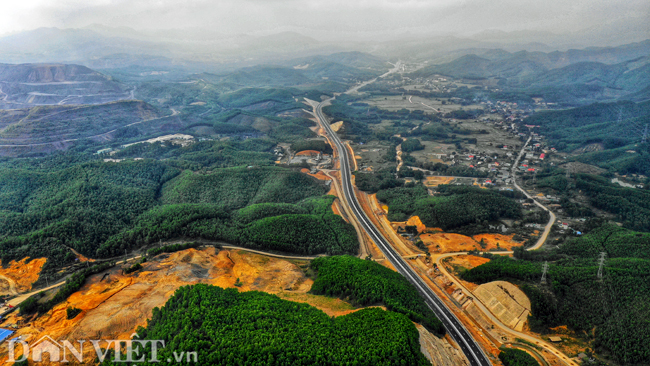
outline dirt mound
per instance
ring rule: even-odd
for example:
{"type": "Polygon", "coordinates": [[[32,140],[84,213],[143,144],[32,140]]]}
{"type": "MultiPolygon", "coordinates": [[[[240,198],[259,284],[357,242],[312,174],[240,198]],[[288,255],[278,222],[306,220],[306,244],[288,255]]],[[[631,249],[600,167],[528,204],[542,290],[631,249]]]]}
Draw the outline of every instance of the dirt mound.
{"type": "Polygon", "coordinates": [[[296,152],[296,156],[316,156],[321,153],[319,151],[311,150],[304,150],[297,153],[296,152]]]}
{"type": "Polygon", "coordinates": [[[419,234],[427,230],[426,226],[422,223],[422,222],[418,216],[413,216],[406,221],[406,225],[411,226],[416,226],[419,234]]]}
{"type": "Polygon", "coordinates": [[[502,281],[493,281],[479,286],[473,291],[474,295],[484,304],[488,307],[493,314],[502,322],[509,327],[518,331],[522,331],[530,313],[531,305],[530,301],[526,295],[516,286],[508,282],[502,281]]]}

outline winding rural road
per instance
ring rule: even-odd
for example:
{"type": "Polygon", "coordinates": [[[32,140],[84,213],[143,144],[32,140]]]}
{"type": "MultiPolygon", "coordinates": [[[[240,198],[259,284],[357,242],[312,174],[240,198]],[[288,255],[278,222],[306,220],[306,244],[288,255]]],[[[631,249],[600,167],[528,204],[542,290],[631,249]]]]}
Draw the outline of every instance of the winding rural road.
{"type": "Polygon", "coordinates": [[[516,170],[523,155],[526,147],[532,139],[532,136],[530,136],[522,148],[516,160],[512,167],[511,173],[513,178],[513,183],[515,187],[520,191],[528,198],[532,200],[538,206],[544,210],[549,213],[550,217],[544,231],[534,246],[526,249],[528,250],[536,250],[540,248],[545,242],[556,219],[556,215],[550,210],[536,200],[526,191],[519,186],[516,181],[516,170]]]}
{"type": "Polygon", "coordinates": [[[322,110],[323,105],[332,99],[328,99],[324,102],[319,103],[315,108],[316,117],[330,139],[334,144],[339,154],[341,181],[345,198],[358,221],[366,232],[396,269],[400,273],[411,282],[424,298],[426,303],[442,322],[452,338],[460,347],[472,366],[487,366],[492,364],[486,355],[464,326],[456,317],[416,273],[394,250],[388,241],[374,225],[360,206],[352,186],[349,154],[348,150],[331,128],[322,110]]]}

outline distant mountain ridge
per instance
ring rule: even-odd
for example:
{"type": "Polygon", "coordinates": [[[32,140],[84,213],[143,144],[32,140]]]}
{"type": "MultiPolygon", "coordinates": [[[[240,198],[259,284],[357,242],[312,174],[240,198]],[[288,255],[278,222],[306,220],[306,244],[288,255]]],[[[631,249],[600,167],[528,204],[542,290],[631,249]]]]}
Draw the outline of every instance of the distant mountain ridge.
{"type": "Polygon", "coordinates": [[[544,71],[563,67],[580,62],[597,62],[610,65],[632,60],[645,56],[650,56],[650,40],[615,47],[589,48],[579,50],[575,49],[566,51],[542,52],[535,52],[521,51],[513,53],[500,49],[485,50],[482,54],[473,53],[459,57],[450,62],[428,66],[418,71],[413,75],[425,76],[437,73],[445,73],[450,76],[469,77],[473,72],[480,77],[498,76],[501,70],[512,68],[517,65],[523,65],[527,64],[534,68],[544,71]]]}
{"type": "Polygon", "coordinates": [[[288,60],[274,64],[265,64],[242,68],[232,72],[218,75],[212,74],[203,74],[195,75],[194,78],[204,78],[212,82],[228,83],[236,85],[249,86],[293,86],[320,83],[326,80],[342,83],[346,83],[357,80],[371,78],[385,72],[390,66],[384,59],[361,52],[341,52],[328,55],[321,55],[288,60]]]}
{"type": "Polygon", "coordinates": [[[96,60],[112,57],[117,54],[127,54],[139,59],[141,65],[146,65],[151,61],[160,62],[161,58],[172,59],[176,65],[199,65],[202,70],[207,69],[206,65],[236,67],[249,66],[274,60],[341,51],[342,48],[320,42],[314,39],[295,32],[285,32],[263,36],[237,35],[231,36],[217,35],[206,31],[201,38],[198,30],[174,33],[170,31],[162,32],[144,33],[128,28],[113,28],[101,26],[94,26],[87,28],[60,29],[56,28],[41,28],[10,35],[0,38],[0,62],[11,63],[58,62],[69,63],[78,63],[97,66],[96,60]]]}
{"type": "Polygon", "coordinates": [[[512,53],[502,50],[489,50],[480,55],[472,54],[462,56],[450,62],[425,67],[412,73],[411,77],[428,77],[438,74],[456,78],[479,79],[498,79],[500,85],[514,88],[541,95],[564,95],[574,93],[577,98],[586,101],[608,100],[620,98],[639,92],[650,86],[650,39],[646,41],[615,47],[591,48],[561,52],[557,51],[548,53],[523,51],[512,53]]]}

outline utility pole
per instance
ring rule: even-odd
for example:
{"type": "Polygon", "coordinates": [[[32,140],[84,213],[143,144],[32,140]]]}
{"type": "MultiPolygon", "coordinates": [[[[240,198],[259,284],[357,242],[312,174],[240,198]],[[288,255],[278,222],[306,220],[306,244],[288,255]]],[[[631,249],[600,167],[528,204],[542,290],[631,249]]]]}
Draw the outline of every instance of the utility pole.
{"type": "Polygon", "coordinates": [[[127,249],[125,249],[125,257],[124,262],[126,265],[127,259],[127,249]]]}
{"type": "Polygon", "coordinates": [[[605,260],[606,253],[605,252],[601,252],[600,254],[599,263],[599,268],[598,273],[597,275],[598,279],[602,279],[603,275],[603,268],[605,260]]]}
{"type": "Polygon", "coordinates": [[[548,270],[549,267],[548,262],[545,262],[542,269],[543,269],[542,277],[541,280],[541,284],[547,284],[546,277],[548,270]]]}

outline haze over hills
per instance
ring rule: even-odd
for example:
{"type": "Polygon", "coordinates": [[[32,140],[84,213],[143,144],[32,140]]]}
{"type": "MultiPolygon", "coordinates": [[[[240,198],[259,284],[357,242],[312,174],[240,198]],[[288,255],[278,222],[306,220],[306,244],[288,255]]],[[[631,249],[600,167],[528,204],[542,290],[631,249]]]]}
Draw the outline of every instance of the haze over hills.
{"type": "Polygon", "coordinates": [[[216,83],[225,83],[237,85],[260,86],[276,85],[289,86],[295,86],[308,84],[321,83],[327,80],[338,82],[347,82],[371,78],[388,69],[390,64],[381,58],[359,52],[342,52],[324,56],[321,55],[288,60],[270,64],[265,64],[242,68],[231,72],[216,74],[202,74],[190,76],[194,78],[204,78],[216,83]]]}
{"type": "Polygon", "coordinates": [[[507,32],[499,30],[489,30],[467,35],[436,33],[429,34],[404,32],[367,38],[354,33],[336,36],[323,34],[319,37],[308,36],[309,33],[320,34],[309,29],[269,32],[257,32],[234,34],[224,34],[209,28],[196,27],[172,29],[140,30],[127,27],[114,27],[98,24],[77,28],[40,28],[16,33],[0,38],[0,62],[11,63],[57,62],[76,63],[96,68],[126,67],[126,63],[141,66],[170,65],[187,67],[197,72],[206,71],[217,72],[230,71],[242,67],[303,57],[327,54],[343,51],[360,51],[391,59],[406,57],[440,63],[446,62],[466,54],[480,54],[492,49],[502,49],[510,52],[527,51],[532,52],[576,49],[593,46],[612,46],[641,41],[650,37],[645,23],[633,19],[627,23],[614,22],[603,28],[586,29],[579,32],[560,35],[545,31],[527,31],[507,32]],[[615,31],[624,26],[628,31],[624,36],[615,31]],[[606,38],[604,33],[618,36],[606,38]]]}
{"type": "MultiPolygon", "coordinates": [[[[209,39],[187,39],[181,36],[174,38],[145,37],[138,33],[122,29],[115,32],[102,31],[98,32],[92,29],[74,29],[41,28],[0,38],[0,61],[10,63],[25,63],[50,61],[89,64],[101,59],[108,59],[120,54],[129,54],[131,58],[136,58],[139,65],[150,65],[152,61],[159,62],[161,58],[172,59],[174,64],[179,65],[193,66],[198,70],[221,70],[257,64],[264,60],[273,60],[335,52],[342,49],[293,32],[287,32],[266,36],[255,37],[246,35],[209,38],[209,39]]],[[[115,62],[112,66],[125,64],[115,62]]]]}
{"type": "Polygon", "coordinates": [[[620,98],[640,92],[650,84],[650,40],[616,47],[591,48],[561,52],[557,51],[548,53],[523,51],[512,53],[502,50],[489,50],[479,54],[468,54],[446,63],[427,66],[412,73],[412,77],[428,77],[437,74],[460,78],[492,80],[503,86],[507,86],[541,95],[557,94],[572,88],[574,93],[586,101],[605,100],[620,98]]]}

